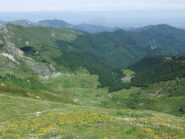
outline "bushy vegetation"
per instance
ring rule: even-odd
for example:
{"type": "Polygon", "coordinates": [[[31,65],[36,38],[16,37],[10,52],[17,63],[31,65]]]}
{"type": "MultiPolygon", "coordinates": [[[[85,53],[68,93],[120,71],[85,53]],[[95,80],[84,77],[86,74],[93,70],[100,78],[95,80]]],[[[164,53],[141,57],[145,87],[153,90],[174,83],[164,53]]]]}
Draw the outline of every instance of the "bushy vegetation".
{"type": "Polygon", "coordinates": [[[143,86],[148,85],[152,83],[155,83],[160,81],[164,81],[173,80],[173,79],[185,77],[185,65],[184,60],[185,62],[185,57],[183,56],[178,56],[174,57],[147,57],[136,63],[132,66],[129,68],[136,72],[136,74],[132,80],[132,84],[135,85],[143,86]]]}
{"type": "Polygon", "coordinates": [[[168,25],[162,24],[163,25],[149,26],[145,27],[140,29],[138,32],[141,36],[149,40],[154,43],[153,44],[149,46],[153,49],[152,53],[155,55],[165,55],[169,56],[184,55],[184,51],[185,37],[185,31],[180,29],[175,28],[168,25]]]}
{"type": "Polygon", "coordinates": [[[10,74],[7,74],[0,76],[0,82],[6,84],[14,85],[18,86],[22,88],[25,88],[33,90],[46,90],[47,88],[46,86],[41,83],[36,75],[31,77],[19,78],[14,75],[10,74]]]}
{"type": "Polygon", "coordinates": [[[111,96],[108,101],[105,101],[104,103],[106,107],[123,108],[127,108],[145,110],[147,109],[150,110],[168,113],[175,115],[178,115],[183,116],[184,114],[184,107],[185,93],[185,89],[184,85],[185,83],[185,79],[181,78],[176,80],[166,81],[151,84],[146,87],[140,88],[142,87],[132,87],[129,89],[125,89],[111,93],[111,96]]]}

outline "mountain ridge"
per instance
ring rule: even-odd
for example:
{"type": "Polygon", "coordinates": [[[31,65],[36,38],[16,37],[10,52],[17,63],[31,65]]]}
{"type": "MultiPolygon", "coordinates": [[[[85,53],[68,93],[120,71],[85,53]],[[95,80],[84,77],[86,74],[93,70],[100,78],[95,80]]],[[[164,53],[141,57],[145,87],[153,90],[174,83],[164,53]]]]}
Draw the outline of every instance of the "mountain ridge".
{"type": "MultiPolygon", "coordinates": [[[[84,23],[79,24],[75,25],[67,22],[61,19],[48,19],[42,20],[35,22],[34,22],[24,19],[24,20],[6,21],[7,22],[3,21],[2,20],[1,24],[5,24],[9,23],[17,25],[21,25],[27,27],[38,27],[40,26],[60,28],[68,28],[75,29],[86,32],[91,33],[98,33],[106,31],[112,32],[121,29],[131,31],[138,31],[142,29],[153,27],[160,25],[165,25],[169,27],[173,27],[171,26],[166,24],[148,25],[142,27],[132,28],[128,29],[130,28],[115,27],[111,27],[100,25],[96,25],[84,23]]],[[[183,28],[178,28],[181,29],[183,28]]],[[[176,26],[175,28],[177,28],[176,26]]]]}
{"type": "MultiPolygon", "coordinates": [[[[167,26],[167,29],[176,32],[170,34],[170,38],[173,43],[171,43],[164,41],[161,44],[161,39],[168,39],[169,37],[168,33],[159,33],[162,31],[157,27],[157,31],[155,32],[153,33],[149,31],[140,32],[128,31],[120,30],[112,32],[104,32],[96,34],[92,34],[86,33],[71,29],[63,28],[59,29],[55,28],[39,27],[24,27],[9,24],[5,27],[9,29],[9,41],[22,50],[28,56],[36,60],[39,60],[39,62],[52,63],[56,66],[62,66],[67,67],[73,70],[80,67],[84,67],[88,69],[92,74],[97,74],[100,76],[100,80],[103,86],[121,86],[120,75],[121,77],[120,71],[148,55],[182,55],[185,53],[184,40],[185,36],[185,32],[181,30],[167,26]],[[155,33],[157,32],[158,34],[156,37],[155,33]],[[179,38],[175,35],[178,34],[179,38]]],[[[166,30],[166,24],[165,27],[166,30]]]]}
{"type": "Polygon", "coordinates": [[[185,54],[184,35],[184,31],[165,26],[163,30],[159,27],[153,27],[154,33],[149,29],[140,32],[132,31],[119,30],[112,32],[103,32],[95,34],[89,33],[67,28],[35,27],[26,27],[10,24],[6,24],[0,30],[0,124],[0,138],[87,138],[95,138],[99,139],[118,138],[185,138],[185,120],[184,116],[185,112],[185,75],[185,56],[180,56],[185,54]]]}
{"type": "Polygon", "coordinates": [[[78,30],[90,33],[97,33],[105,31],[112,31],[117,30],[117,28],[113,28],[104,26],[101,26],[88,24],[83,23],[85,24],[74,25],[69,23],[65,21],[60,19],[61,20],[57,19],[50,19],[46,20],[48,19],[44,20],[41,20],[37,22],[33,22],[28,20],[19,20],[13,21],[1,22],[2,25],[8,24],[21,25],[19,26],[30,27],[45,27],[62,28],[69,28],[78,30]]]}

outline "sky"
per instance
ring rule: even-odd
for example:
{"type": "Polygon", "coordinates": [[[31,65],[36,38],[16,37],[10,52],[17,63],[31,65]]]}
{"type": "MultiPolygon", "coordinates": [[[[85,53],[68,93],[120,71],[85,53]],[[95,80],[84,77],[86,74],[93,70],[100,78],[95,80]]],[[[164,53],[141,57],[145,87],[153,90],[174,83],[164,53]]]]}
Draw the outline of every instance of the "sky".
{"type": "Polygon", "coordinates": [[[88,23],[100,25],[115,26],[139,26],[151,24],[157,24],[164,23],[179,26],[185,26],[185,0],[0,0],[0,20],[10,20],[27,19],[37,21],[37,20],[59,18],[57,19],[62,19],[66,20],[75,24],[84,23],[88,23]]]}

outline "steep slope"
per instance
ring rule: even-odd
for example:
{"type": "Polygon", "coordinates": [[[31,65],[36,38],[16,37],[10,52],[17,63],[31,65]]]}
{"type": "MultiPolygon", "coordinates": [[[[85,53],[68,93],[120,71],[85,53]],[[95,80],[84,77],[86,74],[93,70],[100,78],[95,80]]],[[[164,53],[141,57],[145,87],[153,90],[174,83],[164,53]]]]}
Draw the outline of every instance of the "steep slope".
{"type": "Polygon", "coordinates": [[[137,62],[132,66],[131,66],[129,70],[127,68],[127,75],[128,72],[132,75],[131,82],[128,83],[133,86],[129,89],[122,90],[115,92],[111,93],[110,99],[112,103],[105,102],[106,105],[111,106],[126,108],[139,109],[147,109],[157,111],[164,112],[176,115],[183,115],[185,112],[185,102],[184,104],[185,96],[185,70],[184,72],[185,66],[184,62],[185,58],[183,55],[178,57],[147,57],[137,62]],[[138,87],[132,87],[136,85],[138,87]]]}
{"type": "Polygon", "coordinates": [[[132,83],[135,85],[145,85],[161,81],[173,80],[173,79],[185,77],[185,70],[184,72],[185,67],[184,60],[185,62],[185,57],[183,56],[177,56],[175,57],[147,57],[139,61],[130,67],[130,69],[134,71],[136,73],[134,78],[132,79],[132,83]]]}
{"type": "Polygon", "coordinates": [[[185,129],[184,125],[185,119],[182,117],[178,117],[160,113],[149,111],[136,111],[125,109],[126,110],[118,109],[120,110],[91,107],[88,107],[76,105],[66,104],[44,100],[14,96],[4,93],[3,95],[0,91],[0,103],[1,101],[0,110],[0,121],[1,125],[0,130],[0,138],[65,138],[79,138],[83,139],[90,138],[104,139],[108,138],[112,139],[133,138],[184,138],[185,134],[185,129]]]}
{"type": "Polygon", "coordinates": [[[103,86],[112,86],[116,85],[121,86],[120,77],[119,73],[117,71],[123,67],[125,67],[131,63],[134,63],[137,59],[142,58],[143,55],[146,55],[146,51],[138,48],[135,49],[134,47],[125,46],[116,40],[113,39],[108,42],[107,41],[106,35],[102,34],[94,35],[88,34],[73,30],[69,29],[59,29],[38,27],[30,28],[20,27],[22,26],[7,25],[6,28],[11,32],[9,40],[13,43],[19,48],[28,56],[37,60],[43,62],[50,64],[51,63],[57,66],[64,66],[74,71],[80,67],[84,67],[88,69],[91,73],[100,75],[100,80],[103,86]],[[126,60],[120,60],[124,58],[126,60]]]}
{"type": "Polygon", "coordinates": [[[13,39],[14,32],[12,32],[6,26],[0,30],[0,38],[1,42],[0,49],[0,55],[1,63],[0,61],[1,67],[1,74],[9,74],[20,75],[20,76],[25,74],[29,75],[29,73],[36,73],[44,75],[50,74],[55,72],[56,71],[52,64],[48,64],[37,61],[31,58],[24,55],[24,52],[19,49],[16,45],[16,44],[11,41],[13,39]]]}
{"type": "Polygon", "coordinates": [[[125,89],[111,93],[108,101],[106,101],[103,103],[106,107],[123,108],[130,108],[134,110],[150,110],[162,112],[180,116],[183,116],[185,113],[185,102],[184,104],[185,96],[185,87],[184,89],[185,79],[183,78],[179,79],[178,79],[167,81],[163,81],[151,84],[147,86],[143,87],[132,87],[129,89],[125,89]]]}
{"type": "MultiPolygon", "coordinates": [[[[80,66],[85,67],[92,73],[94,74],[98,74],[100,78],[100,82],[101,82],[103,86],[108,86],[112,88],[121,88],[121,84],[120,79],[121,75],[119,72],[123,68],[135,62],[148,54],[147,50],[137,47],[135,47],[129,44],[125,45],[125,44],[113,38],[114,34],[110,34],[110,39],[106,34],[95,34],[97,35],[88,34],[79,36],[77,39],[71,42],[60,41],[57,41],[58,45],[59,48],[64,52],[62,56],[56,59],[58,63],[64,65],[73,69],[80,66]]],[[[128,37],[127,36],[127,35],[123,35],[122,38],[128,37]]]]}
{"type": "Polygon", "coordinates": [[[154,54],[167,55],[182,55],[184,54],[185,38],[185,31],[181,29],[178,29],[174,27],[168,25],[162,24],[163,25],[149,26],[145,27],[141,29],[138,31],[140,35],[144,37],[145,39],[149,40],[154,44],[150,45],[150,48],[154,50],[154,54]]]}
{"type": "Polygon", "coordinates": [[[150,27],[145,28],[140,31],[128,31],[120,30],[113,32],[106,32],[95,34],[90,34],[70,29],[62,29],[39,27],[25,27],[10,25],[10,24],[5,26],[9,31],[9,37],[10,35],[9,41],[22,50],[28,56],[40,62],[48,64],[52,64],[60,70],[61,66],[67,68],[73,72],[79,68],[83,67],[90,71],[90,73],[99,75],[99,79],[103,87],[109,86],[111,91],[120,89],[124,87],[124,86],[120,79],[122,75],[121,70],[133,64],[144,57],[150,55],[180,55],[185,53],[184,40],[185,35],[184,31],[169,26],[163,25],[151,27],[155,29],[151,29],[150,27]],[[162,38],[166,39],[170,34],[170,40],[174,42],[168,47],[166,42],[161,42],[158,38],[162,38]],[[177,40],[177,36],[181,36],[177,40]],[[174,43],[177,42],[177,45],[174,43]]]}

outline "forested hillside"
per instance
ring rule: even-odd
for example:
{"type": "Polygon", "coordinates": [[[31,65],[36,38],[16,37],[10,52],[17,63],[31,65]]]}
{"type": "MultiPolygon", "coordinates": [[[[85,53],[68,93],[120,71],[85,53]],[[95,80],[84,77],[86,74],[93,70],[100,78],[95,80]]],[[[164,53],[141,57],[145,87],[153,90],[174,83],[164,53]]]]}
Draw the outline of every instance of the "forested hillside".
{"type": "Polygon", "coordinates": [[[165,25],[161,25],[149,27],[146,27],[138,31],[128,31],[120,30],[113,32],[105,32],[97,34],[91,34],[85,33],[70,29],[58,29],[54,28],[34,27],[24,27],[7,24],[2,30],[1,34],[3,42],[3,35],[6,33],[8,41],[9,41],[19,48],[28,56],[41,62],[55,65],[57,67],[63,66],[69,70],[74,71],[80,67],[83,67],[90,71],[93,74],[98,74],[100,82],[102,87],[109,86],[110,90],[117,90],[122,88],[125,86],[121,83],[120,79],[122,75],[121,70],[133,64],[144,57],[150,55],[180,55],[185,52],[184,43],[185,31],[178,29],[165,25]],[[167,42],[168,39],[175,42],[167,42]],[[164,39],[165,41],[160,40],[164,39]],[[170,47],[167,45],[170,44],[170,47]]]}
{"type": "Polygon", "coordinates": [[[93,138],[97,139],[118,138],[183,138],[185,135],[184,115],[185,111],[185,90],[184,86],[185,82],[185,56],[185,47],[184,43],[185,31],[174,28],[166,25],[150,26],[142,29],[130,31],[119,30],[114,32],[104,32],[96,34],[90,34],[72,29],[60,28],[36,27],[25,27],[8,24],[0,29],[0,125],[0,138],[83,138],[93,138]]]}
{"type": "Polygon", "coordinates": [[[160,57],[156,56],[158,57],[146,57],[143,59],[137,62],[129,68],[132,69],[136,73],[133,79],[132,78],[132,83],[135,85],[147,85],[153,83],[155,83],[161,81],[173,80],[177,78],[181,78],[185,77],[185,58],[184,56],[166,57],[160,57]]]}

